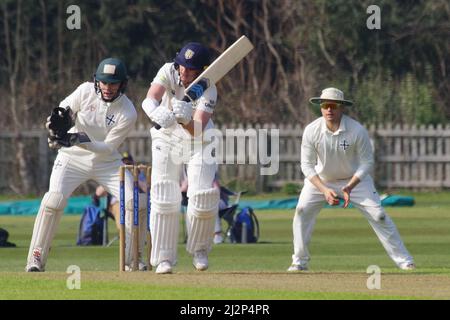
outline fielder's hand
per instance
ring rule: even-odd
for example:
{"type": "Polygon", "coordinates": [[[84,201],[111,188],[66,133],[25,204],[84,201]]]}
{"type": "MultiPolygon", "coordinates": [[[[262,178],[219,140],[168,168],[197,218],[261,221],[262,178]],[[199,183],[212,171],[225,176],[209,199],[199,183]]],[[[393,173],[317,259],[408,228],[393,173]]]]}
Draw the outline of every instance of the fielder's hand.
{"type": "Polygon", "coordinates": [[[192,120],[192,116],[193,112],[192,103],[179,100],[173,98],[171,102],[173,111],[174,116],[175,115],[177,122],[181,124],[186,125],[192,120]]]}
{"type": "Polygon", "coordinates": [[[339,204],[340,200],[339,200],[335,191],[331,189],[326,189],[324,193],[325,198],[328,204],[334,206],[339,204]]]}
{"type": "Polygon", "coordinates": [[[351,190],[352,190],[350,186],[347,185],[341,189],[343,193],[344,197],[344,208],[347,208],[350,202],[350,196],[351,190]]]}

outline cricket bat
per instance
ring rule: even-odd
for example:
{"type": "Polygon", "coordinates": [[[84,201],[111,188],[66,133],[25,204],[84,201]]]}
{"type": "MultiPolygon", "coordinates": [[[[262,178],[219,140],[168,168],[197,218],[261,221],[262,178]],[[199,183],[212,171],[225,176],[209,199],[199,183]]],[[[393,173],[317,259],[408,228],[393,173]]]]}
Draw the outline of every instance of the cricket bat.
{"type": "MultiPolygon", "coordinates": [[[[222,78],[239,62],[255,47],[253,45],[245,35],[243,35],[229,47],[209,66],[185,89],[183,101],[190,102],[188,101],[193,101],[199,98],[193,90],[191,90],[193,86],[197,84],[201,85],[204,91],[210,86],[217,83],[222,78]]],[[[159,125],[155,124],[156,129],[160,129],[159,125]]]]}
{"type": "Polygon", "coordinates": [[[243,35],[229,47],[209,66],[190,84],[188,88],[185,89],[185,95],[189,97],[190,95],[190,90],[195,84],[199,83],[205,91],[211,84],[215,84],[224,76],[240,61],[251,51],[254,47],[247,37],[243,35]]]}

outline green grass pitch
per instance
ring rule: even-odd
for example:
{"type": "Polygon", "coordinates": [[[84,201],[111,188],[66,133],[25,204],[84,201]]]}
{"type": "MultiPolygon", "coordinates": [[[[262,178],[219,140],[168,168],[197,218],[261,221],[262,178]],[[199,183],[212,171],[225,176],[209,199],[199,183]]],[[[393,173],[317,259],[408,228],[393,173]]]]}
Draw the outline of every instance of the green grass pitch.
{"type": "MultiPolygon", "coordinates": [[[[290,274],[285,271],[291,263],[292,245],[292,224],[293,210],[274,210],[256,211],[261,227],[261,238],[258,244],[215,244],[210,255],[210,268],[204,272],[195,271],[180,239],[179,248],[179,260],[173,275],[157,275],[153,272],[118,273],[118,241],[110,247],[79,247],[75,245],[80,216],[63,216],[53,243],[45,273],[25,273],[24,268],[35,217],[0,216],[0,226],[7,229],[10,234],[10,241],[17,244],[18,248],[0,248],[0,299],[166,299],[170,300],[235,299],[399,299],[450,299],[450,197],[446,193],[416,196],[417,205],[410,208],[387,208],[388,214],[393,218],[408,249],[414,257],[418,268],[414,271],[400,271],[390,260],[365,219],[356,209],[324,209],[318,218],[310,247],[312,258],[309,272],[290,274]],[[65,272],[70,265],[77,265],[81,271],[81,290],[69,290],[66,281],[72,275],[65,272]],[[381,289],[367,289],[367,281],[370,276],[366,271],[369,265],[378,265],[381,270],[381,289]]],[[[110,224],[110,239],[116,235],[112,220],[110,224]]]]}

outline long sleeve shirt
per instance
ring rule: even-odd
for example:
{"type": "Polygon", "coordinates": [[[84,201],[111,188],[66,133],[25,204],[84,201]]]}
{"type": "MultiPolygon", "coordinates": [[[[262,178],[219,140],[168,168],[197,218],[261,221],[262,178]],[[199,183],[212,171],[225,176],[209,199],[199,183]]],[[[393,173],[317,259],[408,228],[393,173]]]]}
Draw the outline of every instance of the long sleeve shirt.
{"type": "Polygon", "coordinates": [[[334,132],[330,131],[326,126],[326,120],[322,117],[318,118],[306,127],[303,134],[301,149],[301,168],[305,177],[309,179],[316,175],[325,181],[331,181],[349,179],[354,175],[361,180],[368,174],[372,168],[374,163],[372,146],[370,140],[367,130],[359,123],[350,117],[343,115],[340,124],[339,129],[334,132]]]}
{"type": "MultiPolygon", "coordinates": [[[[162,66],[154,78],[152,84],[156,83],[162,86],[166,89],[161,102],[160,107],[165,107],[172,111],[171,99],[175,97],[177,100],[182,100],[184,96],[184,92],[185,88],[181,82],[178,70],[176,70],[173,62],[171,63],[167,63],[162,66]]],[[[196,110],[201,110],[211,114],[214,112],[217,100],[217,91],[216,86],[213,84],[206,89],[201,97],[192,103],[193,109],[196,110]]],[[[189,133],[182,128],[180,124],[177,124],[174,134],[190,140],[192,137],[189,133]]],[[[211,118],[205,126],[205,130],[214,128],[214,124],[211,118]]]]}
{"type": "Polygon", "coordinates": [[[79,132],[83,132],[87,134],[91,142],[83,143],[81,147],[77,145],[69,148],[62,147],[59,151],[70,156],[82,157],[86,160],[95,162],[120,160],[121,156],[117,149],[122,143],[133,128],[137,118],[137,113],[133,104],[125,95],[121,95],[112,102],[106,102],[101,99],[100,94],[96,93],[93,82],[85,82],[79,86],[76,90],[62,101],[59,106],[64,108],[68,106],[75,115],[75,125],[69,132],[74,133],[79,132]]]}

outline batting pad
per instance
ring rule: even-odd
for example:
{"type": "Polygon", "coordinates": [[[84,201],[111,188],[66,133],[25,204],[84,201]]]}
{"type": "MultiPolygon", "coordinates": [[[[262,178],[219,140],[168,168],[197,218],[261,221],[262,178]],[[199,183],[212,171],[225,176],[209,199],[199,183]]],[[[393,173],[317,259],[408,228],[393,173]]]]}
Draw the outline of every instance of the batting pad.
{"type": "Polygon", "coordinates": [[[62,193],[56,192],[47,192],[42,199],[40,207],[34,226],[33,233],[28,255],[27,263],[29,264],[36,260],[40,261],[42,270],[44,269],[47,259],[50,246],[60,220],[67,202],[62,193]]]}
{"type": "MultiPolygon", "coordinates": [[[[134,213],[133,204],[133,200],[132,198],[126,202],[125,230],[125,264],[132,267],[132,260],[133,254],[132,250],[134,243],[132,234],[133,232],[133,217],[134,213]]],[[[145,194],[140,193],[139,196],[139,253],[139,257],[142,257],[143,248],[145,247],[146,234],[147,230],[147,214],[146,210],[147,204],[147,200],[145,194]]]]}
{"type": "Polygon", "coordinates": [[[219,201],[219,189],[215,188],[210,188],[212,189],[200,190],[194,193],[189,199],[187,211],[187,225],[188,236],[186,249],[190,254],[194,254],[197,250],[203,250],[210,251],[213,238],[215,223],[215,218],[217,213],[219,201]]]}
{"type": "Polygon", "coordinates": [[[156,266],[163,261],[168,260],[172,265],[176,265],[177,253],[177,244],[179,228],[179,221],[181,202],[181,193],[178,182],[165,180],[152,184],[151,197],[151,214],[150,223],[152,243],[151,260],[151,265],[156,266]]]}

